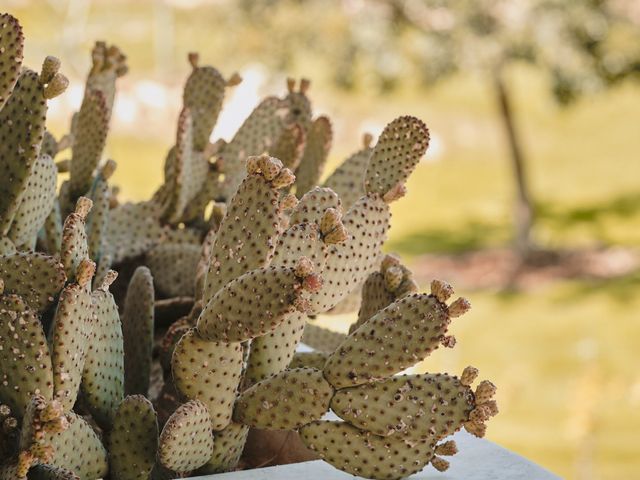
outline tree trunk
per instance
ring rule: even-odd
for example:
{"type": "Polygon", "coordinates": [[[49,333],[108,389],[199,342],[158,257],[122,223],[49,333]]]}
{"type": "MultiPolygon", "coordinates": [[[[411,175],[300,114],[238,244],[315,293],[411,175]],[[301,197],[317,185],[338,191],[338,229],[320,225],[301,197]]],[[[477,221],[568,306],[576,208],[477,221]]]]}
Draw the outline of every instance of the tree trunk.
{"type": "Polygon", "coordinates": [[[533,207],[529,193],[524,158],[519,138],[516,131],[512,108],[511,99],[501,71],[497,69],[494,79],[494,87],[496,91],[501,117],[509,145],[510,155],[516,187],[516,202],[514,212],[515,234],[515,246],[518,252],[524,257],[530,252],[533,246],[531,236],[531,230],[534,217],[533,207]]]}

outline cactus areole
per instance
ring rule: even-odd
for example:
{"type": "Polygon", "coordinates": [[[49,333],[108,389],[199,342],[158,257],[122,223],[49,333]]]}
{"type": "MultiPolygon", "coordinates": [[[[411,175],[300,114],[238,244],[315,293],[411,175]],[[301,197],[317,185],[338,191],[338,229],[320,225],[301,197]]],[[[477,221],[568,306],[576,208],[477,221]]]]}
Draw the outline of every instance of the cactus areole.
{"type": "Polygon", "coordinates": [[[459,376],[437,373],[399,375],[438,348],[455,346],[454,321],[471,307],[465,298],[454,299],[452,286],[436,279],[425,292],[398,257],[381,253],[390,223],[389,204],[406,194],[405,182],[429,147],[429,132],[422,120],[406,115],[390,122],[377,140],[367,134],[359,148],[321,184],[320,180],[334,134],[328,116],[314,116],[307,79],[288,81],[285,95],[267,97],[256,107],[229,142],[210,140],[227,92],[242,80],[238,74],[224,75],[191,53],[175,135],[164,161],[164,181],[148,201],[121,204],[111,179],[117,160],[103,156],[119,80],[127,71],[127,57],[114,45],[96,41],[82,103],[70,124],[69,134],[57,139],[46,130],[47,102],[65,91],[64,62],[48,56],[36,70],[22,65],[24,39],[19,21],[8,13],[0,17],[0,399],[0,480],[28,479],[136,480],[167,479],[233,470],[253,463],[245,444],[259,428],[265,451],[284,447],[269,444],[271,430],[293,431],[306,455],[317,456],[344,472],[375,479],[403,478],[429,465],[442,472],[455,460],[456,446],[448,437],[462,428],[483,437],[488,420],[498,412],[494,385],[485,379],[473,387],[479,370],[468,366],[459,376]],[[346,335],[313,324],[316,316],[352,312],[354,322],[346,335]],[[295,353],[302,338],[315,352],[295,353]],[[336,422],[322,419],[330,409],[340,418],[336,422]]]}

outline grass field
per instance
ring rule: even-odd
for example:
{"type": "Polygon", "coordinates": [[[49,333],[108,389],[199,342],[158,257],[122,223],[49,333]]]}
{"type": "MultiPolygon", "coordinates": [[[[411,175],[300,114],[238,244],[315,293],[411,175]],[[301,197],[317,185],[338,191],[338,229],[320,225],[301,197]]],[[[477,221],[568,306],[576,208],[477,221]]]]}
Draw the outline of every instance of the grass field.
{"type": "MultiPolygon", "coordinates": [[[[562,281],[512,293],[476,289],[462,293],[475,305],[470,314],[456,321],[452,328],[459,341],[456,349],[437,352],[420,368],[458,373],[470,363],[498,385],[501,414],[490,423],[488,437],[569,479],[581,480],[637,478],[640,467],[640,374],[637,367],[640,330],[640,272],[607,281],[562,281]]],[[[330,164],[335,165],[360,144],[359,137],[368,126],[378,128],[400,114],[413,114],[426,120],[435,139],[436,153],[420,164],[410,181],[408,195],[393,206],[393,223],[388,248],[412,259],[426,252],[456,252],[508,244],[510,236],[512,186],[503,138],[491,95],[480,77],[456,77],[431,90],[411,88],[386,96],[374,96],[366,90],[349,95],[331,90],[319,81],[310,90],[321,110],[335,119],[336,135],[330,164]]],[[[531,186],[539,211],[534,234],[537,241],[546,247],[640,246],[640,87],[626,84],[609,93],[584,99],[569,110],[559,109],[545,91],[545,79],[529,67],[512,70],[509,83],[515,94],[518,122],[528,157],[531,186]]],[[[114,125],[107,152],[120,164],[113,180],[121,185],[123,198],[146,199],[161,180],[162,161],[173,137],[114,125]]],[[[30,7],[25,27],[35,37],[31,58],[41,58],[49,46],[45,14],[30,7]]],[[[132,82],[151,70],[148,38],[131,36],[122,42],[132,50],[132,82]]],[[[198,45],[178,45],[174,54],[186,52],[192,47],[206,47],[198,21],[190,28],[179,18],[175,38],[186,43],[185,29],[192,28],[198,45]]],[[[115,42],[123,32],[116,9],[103,25],[84,34],[105,36],[111,27],[115,42]]],[[[135,7],[130,21],[139,21],[147,7],[135,7]]],[[[326,320],[337,328],[346,328],[348,319],[326,320]]],[[[187,72],[185,64],[183,73],[165,80],[178,85],[187,72]]],[[[227,71],[243,67],[230,58],[231,65],[217,65],[227,71]]],[[[289,75],[314,75],[298,66],[289,75]]],[[[59,123],[51,127],[61,134],[66,125],[59,123]]],[[[170,132],[176,118],[168,116],[166,120],[170,132]]],[[[264,93],[282,93],[282,87],[264,93]]]]}

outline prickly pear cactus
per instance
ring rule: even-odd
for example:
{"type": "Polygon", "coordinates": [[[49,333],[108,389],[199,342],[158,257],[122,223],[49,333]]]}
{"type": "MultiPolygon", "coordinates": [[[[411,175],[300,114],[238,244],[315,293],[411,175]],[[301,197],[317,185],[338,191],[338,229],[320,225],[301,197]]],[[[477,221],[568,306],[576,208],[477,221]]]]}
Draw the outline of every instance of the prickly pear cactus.
{"type": "Polygon", "coordinates": [[[468,366],[459,377],[435,372],[400,375],[440,346],[454,347],[452,320],[470,309],[467,299],[450,300],[453,288],[435,279],[425,294],[398,257],[382,254],[390,222],[390,204],[405,195],[405,182],[427,149],[430,134],[422,121],[405,115],[390,122],[376,141],[366,134],[363,146],[320,184],[334,133],[328,116],[313,117],[308,80],[287,80],[287,95],[263,99],[228,143],[211,137],[228,89],[241,81],[236,73],[226,80],[216,68],[200,64],[198,54],[188,55],[192,69],[185,84],[175,138],[168,146],[163,183],[150,200],[122,204],[111,178],[116,162],[103,159],[118,80],[128,69],[123,51],[102,41],[94,45],[82,106],[72,119],[70,133],[56,140],[46,129],[47,100],[61,94],[68,84],[55,57],[46,57],[39,73],[22,66],[24,37],[17,19],[0,13],[0,382],[0,480],[159,480],[230,471],[253,463],[245,443],[252,428],[265,443],[294,431],[299,445],[348,473],[376,479],[400,479],[429,465],[444,471],[458,448],[447,437],[461,429],[483,437],[489,419],[497,414],[496,387],[485,379],[472,388],[479,371],[468,366]],[[321,315],[354,314],[348,334],[320,326],[332,316],[310,323],[321,315]],[[336,422],[321,419],[330,409],[342,419],[336,422]],[[301,341],[316,351],[297,352],[301,341]],[[70,159],[55,158],[70,147],[70,159]]]}

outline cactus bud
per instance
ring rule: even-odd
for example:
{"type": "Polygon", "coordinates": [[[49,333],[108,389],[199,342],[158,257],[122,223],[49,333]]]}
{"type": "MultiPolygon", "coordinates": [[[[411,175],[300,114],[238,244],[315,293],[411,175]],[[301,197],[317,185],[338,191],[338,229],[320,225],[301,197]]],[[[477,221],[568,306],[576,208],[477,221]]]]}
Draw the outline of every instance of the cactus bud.
{"type": "Polygon", "coordinates": [[[463,371],[461,376],[460,381],[463,385],[470,386],[474,382],[477,377],[479,373],[478,369],[472,366],[467,366],[463,371]]]}
{"type": "Polygon", "coordinates": [[[61,64],[60,60],[56,57],[52,56],[47,56],[43,62],[43,63],[40,75],[40,82],[43,84],[47,84],[51,82],[51,81],[58,72],[61,64]]]}
{"type": "Polygon", "coordinates": [[[434,279],[431,283],[431,294],[435,296],[440,302],[444,303],[453,295],[454,291],[453,287],[449,284],[445,282],[438,280],[434,279]]]}
{"type": "Polygon", "coordinates": [[[471,309],[471,304],[467,299],[460,297],[451,304],[448,308],[450,317],[452,318],[456,318],[461,316],[467,312],[471,309]]]}

